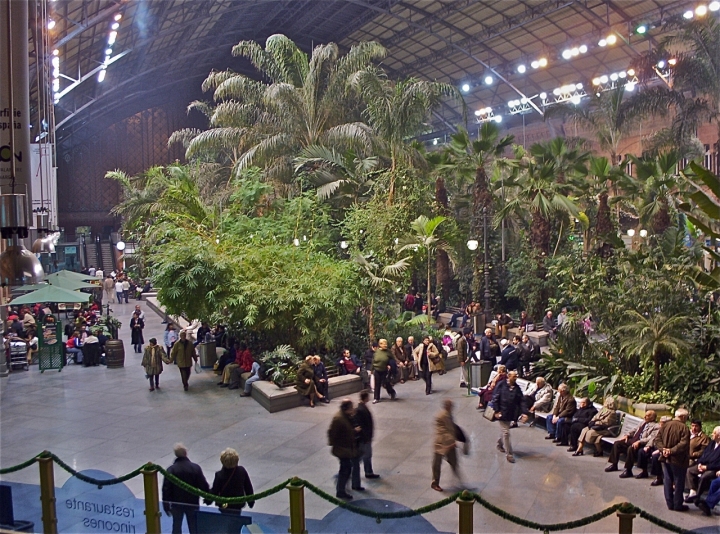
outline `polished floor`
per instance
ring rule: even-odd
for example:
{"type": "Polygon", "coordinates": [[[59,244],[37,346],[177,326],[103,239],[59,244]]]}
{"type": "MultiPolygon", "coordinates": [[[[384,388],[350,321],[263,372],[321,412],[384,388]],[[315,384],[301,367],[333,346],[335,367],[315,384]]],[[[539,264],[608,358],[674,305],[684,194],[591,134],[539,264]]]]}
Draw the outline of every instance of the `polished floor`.
{"type": "MultiPolygon", "coordinates": [[[[294,475],[305,478],[332,494],[338,461],[330,455],[325,432],[339,403],[270,414],[250,399],[216,386],[217,377],[209,370],[191,377],[190,391],[184,393],[177,368],[168,365],[161,377],[161,391],[149,392],[139,356],[132,351],[127,327],[135,302],[112,305],[123,326],[121,334],[127,351],[124,369],[68,367],[61,372],[18,371],[1,380],[0,467],[14,465],[47,448],[78,470],[99,469],[120,476],[148,461],[167,466],[173,461],[172,444],[181,440],[188,446],[191,460],[200,463],[209,479],[219,467],[219,453],[226,447],[235,447],[257,490],[264,490],[294,475]]],[[[577,458],[543,439],[545,434],[538,429],[520,428],[511,432],[518,463],[510,464],[494,449],[500,427],[485,420],[475,409],[476,401],[458,387],[458,370],[434,379],[435,393],[425,397],[422,382],[411,382],[397,387],[398,399],[371,406],[376,422],[373,461],[380,480],[363,481],[367,490],[361,498],[388,501],[413,508],[433,503],[444,496],[429,488],[433,437],[433,418],[444,398],[456,400],[458,424],[468,432],[473,446],[469,456],[460,458],[464,481],[495,505],[526,519],[548,524],[582,518],[617,502],[630,501],[662,518],[689,529],[718,533],[718,516],[704,518],[696,508],[684,514],[666,510],[661,488],[650,488],[649,480],[619,479],[616,473],[603,473],[606,461],[588,456],[577,458]]],[[[520,532],[528,530],[503,520],[475,505],[475,531],[480,532],[520,532]]],[[[424,516],[438,531],[453,532],[457,530],[457,507],[452,505],[424,516]]],[[[287,491],[257,502],[254,511],[265,514],[288,515],[287,491]]],[[[323,519],[336,507],[306,492],[307,518],[323,519]]],[[[145,339],[156,336],[161,342],[164,327],[157,316],[147,309],[145,339]]],[[[614,515],[578,531],[589,532],[617,532],[618,520],[614,515]]],[[[36,467],[1,477],[8,481],[38,484],[36,467]]],[[[451,492],[458,487],[448,465],[444,464],[441,485],[451,492]]],[[[635,532],[664,532],[644,520],[635,519],[635,532]]],[[[126,484],[137,497],[143,498],[142,478],[135,478],[126,484]]],[[[362,532],[362,525],[346,521],[341,531],[362,532]]],[[[63,486],[69,475],[56,467],[56,486],[63,486]]]]}

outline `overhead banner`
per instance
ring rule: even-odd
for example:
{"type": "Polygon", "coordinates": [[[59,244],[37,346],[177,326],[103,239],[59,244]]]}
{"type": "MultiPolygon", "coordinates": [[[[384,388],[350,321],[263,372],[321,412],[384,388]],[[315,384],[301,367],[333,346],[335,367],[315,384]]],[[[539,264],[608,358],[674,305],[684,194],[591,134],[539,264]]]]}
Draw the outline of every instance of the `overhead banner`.
{"type": "MultiPolygon", "coordinates": [[[[45,143],[31,145],[30,160],[31,177],[30,190],[32,201],[31,209],[34,210],[44,207],[48,210],[50,227],[57,228],[58,216],[56,177],[57,168],[53,168],[52,145],[45,143]]],[[[35,217],[33,216],[30,222],[32,228],[35,228],[35,217]]]]}

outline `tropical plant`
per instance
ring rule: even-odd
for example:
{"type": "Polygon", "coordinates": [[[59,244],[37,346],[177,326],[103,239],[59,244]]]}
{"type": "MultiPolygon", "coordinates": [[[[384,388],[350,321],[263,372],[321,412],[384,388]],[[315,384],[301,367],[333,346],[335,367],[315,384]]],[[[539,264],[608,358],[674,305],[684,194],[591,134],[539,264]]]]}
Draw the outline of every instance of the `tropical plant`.
{"type": "MultiPolygon", "coordinates": [[[[371,130],[359,120],[359,107],[357,99],[348,88],[348,81],[356,73],[367,70],[373,60],[383,58],[386,50],[376,42],[363,42],[352,47],[341,57],[337,44],[331,43],[315,47],[310,57],[301,51],[293,41],[283,35],[271,35],[266,41],[264,49],[254,41],[243,41],[232,48],[233,56],[247,58],[267,82],[256,81],[250,77],[230,71],[212,72],[203,83],[203,91],[214,90],[213,98],[217,104],[209,109],[210,129],[193,136],[187,145],[187,158],[228,158],[234,175],[254,164],[262,168],[267,178],[278,183],[289,183],[293,175],[292,161],[304,148],[316,145],[335,147],[343,151],[353,147],[371,145],[371,130]]],[[[182,131],[171,137],[171,142],[188,138],[187,132],[182,131]]]]}
{"type": "Polygon", "coordinates": [[[664,358],[677,357],[690,351],[690,344],[685,340],[683,334],[689,326],[689,317],[680,315],[668,317],[660,313],[655,313],[643,315],[634,310],[627,310],[626,315],[628,323],[619,327],[618,333],[621,338],[621,349],[631,354],[637,354],[641,359],[643,367],[648,368],[652,366],[654,371],[653,386],[653,391],[657,392],[660,388],[660,368],[664,358]]]}
{"type": "Polygon", "coordinates": [[[448,84],[419,80],[412,78],[395,82],[390,80],[378,69],[365,69],[354,74],[351,78],[351,84],[362,96],[366,104],[363,114],[378,140],[381,153],[389,159],[391,172],[387,198],[388,204],[393,204],[395,193],[395,172],[398,166],[424,166],[424,160],[417,147],[409,142],[412,137],[421,133],[426,126],[431,111],[439,105],[444,98],[453,98],[460,102],[464,102],[455,86],[448,84]]]}
{"type": "Polygon", "coordinates": [[[263,352],[258,359],[266,368],[266,375],[277,387],[282,389],[288,385],[295,377],[298,365],[301,363],[302,358],[296,354],[293,348],[289,345],[278,345],[273,350],[263,352]]]}

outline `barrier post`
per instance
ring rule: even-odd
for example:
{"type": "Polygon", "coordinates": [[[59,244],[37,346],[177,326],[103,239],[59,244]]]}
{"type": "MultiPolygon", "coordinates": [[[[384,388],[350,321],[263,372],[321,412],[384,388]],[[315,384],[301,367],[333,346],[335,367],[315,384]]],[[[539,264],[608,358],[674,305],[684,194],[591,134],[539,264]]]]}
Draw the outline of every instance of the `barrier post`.
{"type": "Polygon", "coordinates": [[[305,527],[304,487],[304,486],[296,476],[288,485],[287,488],[289,490],[290,506],[290,527],[287,531],[291,534],[307,534],[305,527]]]}
{"type": "Polygon", "coordinates": [[[619,511],[618,510],[617,515],[619,519],[619,528],[618,530],[619,534],[632,534],[633,530],[633,521],[636,516],[636,513],[627,513],[619,511]]]}
{"type": "Polygon", "coordinates": [[[38,457],[40,476],[40,483],[43,530],[44,534],[57,534],[57,522],[55,488],[54,475],[54,465],[52,457],[38,457]]]}
{"type": "Polygon", "coordinates": [[[143,480],[144,484],[145,507],[146,525],[146,530],[147,534],[161,534],[161,514],[159,497],[157,471],[153,469],[142,469],[143,480]]]}
{"type": "Polygon", "coordinates": [[[475,499],[472,494],[465,489],[456,501],[459,508],[459,521],[458,534],[473,534],[473,510],[475,499]]]}

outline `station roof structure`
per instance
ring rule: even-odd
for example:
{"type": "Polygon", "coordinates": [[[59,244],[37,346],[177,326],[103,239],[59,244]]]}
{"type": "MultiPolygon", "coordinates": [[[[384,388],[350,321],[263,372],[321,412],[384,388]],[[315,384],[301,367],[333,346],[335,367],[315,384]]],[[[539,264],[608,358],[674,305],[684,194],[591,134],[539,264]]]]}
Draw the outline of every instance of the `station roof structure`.
{"type": "MultiPolygon", "coordinates": [[[[60,95],[55,107],[58,143],[73,142],[71,137],[85,129],[85,134],[147,108],[149,104],[188,91],[201,98],[200,83],[212,69],[221,70],[228,68],[251,75],[257,74],[250,64],[231,55],[231,47],[243,39],[263,42],[271,34],[284,33],[308,53],[314,45],[335,41],[344,49],[362,40],[374,40],[387,47],[388,57],[381,63],[391,78],[413,77],[450,83],[462,89],[468,108],[467,120],[472,124],[487,107],[509,120],[523,113],[528,120],[543,120],[543,100],[552,101],[554,90],[582,84],[575,92],[590,93],[593,79],[626,71],[633,59],[656,46],[668,32],[667,21],[681,16],[716,16],[719,3],[664,0],[258,0],[57,0],[49,2],[50,50],[57,50],[61,70],[60,95]],[[702,15],[694,11],[701,5],[707,6],[702,15]]],[[[464,120],[459,106],[449,102],[434,114],[432,128],[444,132],[464,120]]]]}

